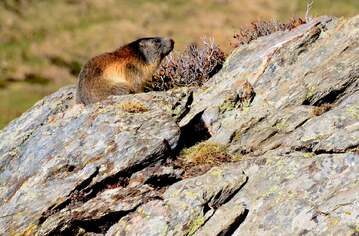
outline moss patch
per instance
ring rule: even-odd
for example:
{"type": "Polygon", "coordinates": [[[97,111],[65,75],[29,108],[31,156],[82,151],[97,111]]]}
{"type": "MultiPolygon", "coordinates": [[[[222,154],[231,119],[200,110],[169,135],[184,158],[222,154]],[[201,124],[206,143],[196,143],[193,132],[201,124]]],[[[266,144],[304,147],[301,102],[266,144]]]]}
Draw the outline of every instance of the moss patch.
{"type": "Polygon", "coordinates": [[[229,154],[226,145],[219,144],[214,142],[204,141],[192,147],[185,149],[181,152],[179,157],[177,160],[178,165],[185,170],[184,177],[191,177],[200,175],[206,173],[210,169],[215,166],[219,166],[223,163],[229,162],[236,161],[240,160],[240,158],[229,154]]]}
{"type": "Polygon", "coordinates": [[[130,113],[141,113],[149,111],[149,109],[143,104],[139,102],[135,101],[127,101],[129,102],[124,102],[120,104],[120,108],[124,111],[130,113]]]}
{"type": "Polygon", "coordinates": [[[183,150],[181,154],[182,154],[183,160],[188,164],[214,164],[218,162],[219,161],[224,161],[230,159],[231,156],[228,155],[226,151],[227,147],[224,145],[208,142],[202,142],[190,148],[183,150]]]}

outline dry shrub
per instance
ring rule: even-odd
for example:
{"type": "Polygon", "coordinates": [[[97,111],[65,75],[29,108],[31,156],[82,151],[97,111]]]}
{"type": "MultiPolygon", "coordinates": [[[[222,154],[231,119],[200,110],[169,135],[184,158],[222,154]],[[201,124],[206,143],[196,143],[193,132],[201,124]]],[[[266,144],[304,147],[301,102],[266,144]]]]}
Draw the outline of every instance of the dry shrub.
{"type": "Polygon", "coordinates": [[[217,164],[218,162],[222,162],[230,158],[226,151],[226,146],[220,144],[208,142],[203,142],[187,149],[183,150],[181,154],[183,159],[186,164],[212,164],[210,165],[217,164]]]}
{"type": "Polygon", "coordinates": [[[229,154],[228,154],[226,145],[205,141],[194,146],[184,150],[180,153],[180,157],[177,159],[177,163],[180,167],[184,169],[185,173],[184,172],[184,177],[190,177],[200,175],[205,173],[213,167],[221,165],[222,163],[234,161],[240,159],[229,154]]]}
{"type": "Polygon", "coordinates": [[[120,108],[124,111],[130,113],[140,113],[147,112],[148,110],[148,108],[143,104],[139,102],[135,101],[128,101],[120,104],[120,108]]]}
{"type": "Polygon", "coordinates": [[[307,22],[304,19],[300,18],[293,18],[293,19],[286,23],[281,23],[277,21],[256,21],[240,29],[239,32],[234,35],[234,41],[232,44],[233,47],[238,47],[242,45],[247,44],[256,39],[263,36],[269,35],[275,32],[280,31],[284,31],[291,30],[307,22]]]}
{"type": "Polygon", "coordinates": [[[222,68],[225,59],[225,55],[224,53],[213,40],[204,40],[201,47],[194,43],[190,44],[185,51],[179,54],[173,53],[167,57],[161,65],[158,71],[154,74],[152,83],[147,86],[147,90],[162,91],[178,87],[189,86],[200,86],[215,74],[222,68]]]}

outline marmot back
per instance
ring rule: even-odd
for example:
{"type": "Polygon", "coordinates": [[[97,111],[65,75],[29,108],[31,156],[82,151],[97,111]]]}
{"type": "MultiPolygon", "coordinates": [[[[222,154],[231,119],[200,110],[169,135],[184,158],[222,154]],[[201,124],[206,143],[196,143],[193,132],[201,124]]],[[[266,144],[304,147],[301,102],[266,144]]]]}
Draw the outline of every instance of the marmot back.
{"type": "Polygon", "coordinates": [[[151,80],[154,72],[156,71],[163,58],[169,54],[173,49],[175,42],[171,39],[156,37],[154,38],[142,38],[128,44],[112,52],[102,54],[91,59],[83,66],[78,78],[77,91],[77,101],[85,104],[85,105],[103,100],[112,95],[119,95],[133,93],[143,92],[145,83],[151,80]]]}

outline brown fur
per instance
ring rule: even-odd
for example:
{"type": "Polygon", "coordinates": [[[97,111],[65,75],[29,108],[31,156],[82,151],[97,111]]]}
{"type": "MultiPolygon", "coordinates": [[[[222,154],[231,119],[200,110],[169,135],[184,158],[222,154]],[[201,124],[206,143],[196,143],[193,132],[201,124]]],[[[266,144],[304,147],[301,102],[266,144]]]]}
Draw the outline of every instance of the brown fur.
{"type": "MultiPolygon", "coordinates": [[[[168,54],[173,49],[173,41],[171,40],[163,42],[170,42],[171,48],[167,45],[166,49],[160,48],[157,49],[166,51],[152,55],[154,49],[148,53],[145,51],[143,54],[139,47],[141,40],[154,40],[154,38],[147,38],[145,39],[141,39],[124,46],[112,52],[102,54],[93,58],[87,63],[83,67],[80,73],[77,88],[77,101],[85,104],[85,105],[103,100],[112,95],[118,95],[142,92],[144,91],[144,84],[152,79],[152,75],[156,70],[164,56],[168,54]],[[151,60],[147,60],[146,56],[151,56],[151,60]]],[[[142,50],[146,50],[146,44],[142,50]]]]}

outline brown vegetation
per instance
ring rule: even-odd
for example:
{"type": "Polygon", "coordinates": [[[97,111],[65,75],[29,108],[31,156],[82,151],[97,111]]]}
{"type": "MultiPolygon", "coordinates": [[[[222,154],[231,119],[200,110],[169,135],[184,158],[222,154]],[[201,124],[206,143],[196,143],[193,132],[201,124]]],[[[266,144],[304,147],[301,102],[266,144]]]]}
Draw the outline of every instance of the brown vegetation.
{"type": "Polygon", "coordinates": [[[234,35],[234,41],[232,44],[233,47],[238,47],[242,45],[247,44],[256,39],[263,36],[269,35],[273,33],[278,31],[282,31],[291,30],[307,22],[304,19],[300,18],[293,18],[293,19],[286,23],[281,23],[277,21],[255,21],[248,25],[240,29],[239,32],[234,35]]]}
{"type": "Polygon", "coordinates": [[[200,86],[215,74],[222,68],[225,58],[225,54],[213,40],[204,40],[201,46],[199,46],[195,43],[190,44],[182,53],[178,54],[174,53],[169,56],[168,57],[153,76],[154,82],[148,85],[149,90],[161,91],[173,88],[187,86],[200,86]]]}
{"type": "Polygon", "coordinates": [[[218,166],[224,163],[239,160],[239,158],[233,156],[228,153],[227,146],[220,144],[207,141],[204,141],[192,147],[185,149],[181,152],[179,157],[176,161],[178,166],[184,169],[184,178],[195,176],[201,175],[201,174],[205,173],[213,167],[218,166]]]}
{"type": "Polygon", "coordinates": [[[140,113],[147,112],[148,110],[148,108],[143,104],[139,102],[133,101],[127,101],[129,102],[124,102],[120,104],[120,108],[124,111],[130,113],[140,113]]]}
{"type": "MultiPolygon", "coordinates": [[[[183,52],[178,54],[174,53],[167,57],[162,64],[153,77],[153,81],[147,85],[147,90],[162,91],[178,87],[189,86],[201,86],[222,68],[225,58],[225,54],[223,50],[212,40],[204,40],[201,46],[195,43],[190,44],[183,52]]],[[[293,19],[286,23],[280,23],[276,21],[259,21],[253,22],[248,26],[242,28],[238,33],[234,35],[235,40],[232,45],[235,47],[239,47],[240,45],[247,44],[260,37],[279,31],[291,30],[305,23],[304,19],[300,18],[293,19]]]]}
{"type": "Polygon", "coordinates": [[[315,107],[313,108],[312,112],[314,116],[319,116],[328,111],[332,109],[335,106],[332,104],[322,104],[321,106],[315,107]]]}

